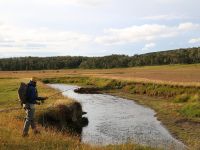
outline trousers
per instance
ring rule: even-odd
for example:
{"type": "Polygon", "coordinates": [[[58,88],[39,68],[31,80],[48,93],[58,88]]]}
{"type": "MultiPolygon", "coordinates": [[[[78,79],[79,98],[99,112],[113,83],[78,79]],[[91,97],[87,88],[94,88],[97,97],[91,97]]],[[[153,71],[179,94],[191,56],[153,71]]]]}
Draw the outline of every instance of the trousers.
{"type": "Polygon", "coordinates": [[[36,127],[34,119],[35,112],[35,108],[34,104],[23,104],[24,110],[25,108],[26,116],[24,124],[23,131],[24,134],[28,134],[30,126],[31,126],[32,129],[35,129],[36,127]]]}

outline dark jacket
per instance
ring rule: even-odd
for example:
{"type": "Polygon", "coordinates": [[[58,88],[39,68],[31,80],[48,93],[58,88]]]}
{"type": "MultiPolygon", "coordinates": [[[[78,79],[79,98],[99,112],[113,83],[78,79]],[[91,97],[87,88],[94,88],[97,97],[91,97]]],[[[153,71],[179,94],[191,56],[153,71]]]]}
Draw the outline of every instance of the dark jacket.
{"type": "Polygon", "coordinates": [[[31,104],[37,104],[37,100],[44,100],[44,98],[42,97],[38,97],[38,94],[37,89],[35,85],[31,80],[28,84],[27,95],[27,102],[31,104]]]}

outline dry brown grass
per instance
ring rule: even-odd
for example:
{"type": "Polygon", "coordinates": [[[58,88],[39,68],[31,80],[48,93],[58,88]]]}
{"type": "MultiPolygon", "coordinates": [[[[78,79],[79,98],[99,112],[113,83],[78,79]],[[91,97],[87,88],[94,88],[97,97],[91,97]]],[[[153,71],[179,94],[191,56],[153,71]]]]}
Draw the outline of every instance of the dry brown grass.
{"type": "Polygon", "coordinates": [[[171,84],[189,86],[200,86],[200,64],[191,65],[173,65],[161,66],[141,67],[113,69],[95,69],[91,70],[75,69],[62,70],[30,71],[23,71],[15,72],[17,71],[4,72],[0,71],[0,78],[14,77],[21,78],[29,78],[33,76],[40,77],[49,77],[80,76],[80,75],[87,76],[91,76],[96,77],[107,78],[133,81],[140,82],[149,82],[165,84],[171,84]]]}

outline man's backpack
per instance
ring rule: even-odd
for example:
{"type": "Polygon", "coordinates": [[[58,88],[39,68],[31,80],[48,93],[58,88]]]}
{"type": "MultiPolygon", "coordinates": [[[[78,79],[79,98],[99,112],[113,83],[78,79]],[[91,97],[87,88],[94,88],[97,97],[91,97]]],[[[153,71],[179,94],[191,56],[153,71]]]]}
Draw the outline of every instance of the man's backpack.
{"type": "Polygon", "coordinates": [[[22,105],[27,103],[27,95],[28,85],[25,83],[23,82],[22,81],[18,90],[18,97],[21,104],[22,105]]]}

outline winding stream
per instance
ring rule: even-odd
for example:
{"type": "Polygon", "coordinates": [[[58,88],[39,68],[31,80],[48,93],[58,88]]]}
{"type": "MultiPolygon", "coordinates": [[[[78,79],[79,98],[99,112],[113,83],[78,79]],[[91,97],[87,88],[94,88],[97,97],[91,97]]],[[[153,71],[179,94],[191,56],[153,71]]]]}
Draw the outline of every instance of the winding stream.
{"type": "Polygon", "coordinates": [[[62,91],[70,89],[62,94],[68,97],[74,99],[82,104],[83,110],[87,112],[86,118],[88,117],[89,122],[88,126],[83,128],[82,134],[81,138],[82,142],[97,145],[120,144],[124,143],[131,142],[147,145],[154,147],[160,147],[166,149],[175,149],[180,150],[185,149],[184,144],[172,137],[172,135],[162,126],[161,122],[157,120],[155,116],[155,112],[151,109],[140,105],[131,100],[121,98],[105,94],[78,94],[73,91],[79,87],[77,86],[67,85],[63,84],[49,84],[49,86],[55,89],[62,91]]]}

